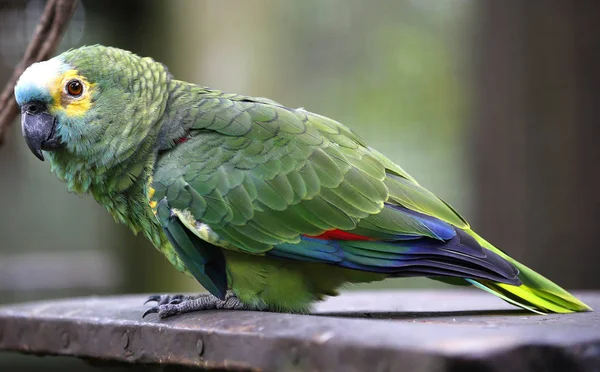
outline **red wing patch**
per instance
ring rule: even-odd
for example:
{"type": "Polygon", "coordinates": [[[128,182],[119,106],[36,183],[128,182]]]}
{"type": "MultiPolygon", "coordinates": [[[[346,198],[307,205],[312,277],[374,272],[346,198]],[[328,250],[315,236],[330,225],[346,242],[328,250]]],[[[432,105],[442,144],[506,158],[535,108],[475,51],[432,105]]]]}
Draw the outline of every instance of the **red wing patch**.
{"type": "Polygon", "coordinates": [[[375,240],[374,238],[368,237],[363,236],[336,229],[334,230],[330,230],[323,233],[317,236],[313,236],[305,235],[306,237],[325,240],[347,240],[362,241],[375,240]]]}
{"type": "Polygon", "coordinates": [[[181,144],[189,140],[189,138],[187,135],[183,137],[181,137],[175,140],[175,144],[181,144]]]}

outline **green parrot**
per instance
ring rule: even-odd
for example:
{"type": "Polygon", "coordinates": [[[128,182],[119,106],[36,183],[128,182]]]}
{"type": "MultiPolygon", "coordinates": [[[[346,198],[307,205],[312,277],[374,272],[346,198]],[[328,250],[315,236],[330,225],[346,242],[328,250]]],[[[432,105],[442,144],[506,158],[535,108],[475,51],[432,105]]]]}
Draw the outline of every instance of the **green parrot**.
{"type": "Polygon", "coordinates": [[[472,285],[535,313],[590,311],[588,306],[546,278],[508,256],[475,233],[466,221],[449,205],[418,184],[416,180],[342,124],[306,110],[289,108],[269,99],[227,93],[174,79],[164,65],[124,50],[96,45],[70,50],[47,61],[34,64],[23,73],[15,88],[15,98],[21,108],[23,134],[30,150],[40,159],[48,158],[53,172],[76,194],[90,194],[118,221],[143,234],[180,271],[191,275],[209,292],[195,296],[150,296],[157,304],[146,311],[162,317],[203,309],[240,309],[308,313],[315,302],[334,295],[343,284],[376,281],[391,277],[423,276],[455,284],[472,285]]]}

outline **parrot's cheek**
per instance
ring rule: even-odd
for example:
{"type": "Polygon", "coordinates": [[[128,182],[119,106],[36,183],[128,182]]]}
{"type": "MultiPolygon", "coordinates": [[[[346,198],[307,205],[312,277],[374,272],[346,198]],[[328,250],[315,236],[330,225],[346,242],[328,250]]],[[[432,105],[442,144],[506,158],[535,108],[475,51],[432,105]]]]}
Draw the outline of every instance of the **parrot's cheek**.
{"type": "Polygon", "coordinates": [[[36,157],[43,161],[45,159],[41,150],[51,151],[63,147],[63,145],[56,137],[55,129],[56,125],[56,118],[52,115],[48,113],[43,105],[36,103],[30,103],[22,106],[22,114],[21,118],[22,126],[22,133],[29,148],[36,157]]]}

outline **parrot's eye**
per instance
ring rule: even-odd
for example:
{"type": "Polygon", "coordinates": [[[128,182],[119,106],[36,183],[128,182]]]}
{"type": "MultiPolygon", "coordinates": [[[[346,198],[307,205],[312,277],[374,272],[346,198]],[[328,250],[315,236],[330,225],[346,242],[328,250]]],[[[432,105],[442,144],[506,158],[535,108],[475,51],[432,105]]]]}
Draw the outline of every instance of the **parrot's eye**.
{"type": "Polygon", "coordinates": [[[80,97],[83,92],[83,84],[78,80],[72,80],[67,83],[66,88],[68,94],[73,97],[80,97]]]}

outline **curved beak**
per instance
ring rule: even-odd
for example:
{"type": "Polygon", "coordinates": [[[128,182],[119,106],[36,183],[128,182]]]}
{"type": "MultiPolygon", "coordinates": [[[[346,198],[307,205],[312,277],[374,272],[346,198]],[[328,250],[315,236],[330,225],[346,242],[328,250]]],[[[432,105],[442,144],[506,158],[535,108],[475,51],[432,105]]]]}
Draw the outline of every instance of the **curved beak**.
{"type": "Polygon", "coordinates": [[[29,148],[36,157],[43,161],[44,158],[42,150],[50,151],[62,147],[62,145],[55,137],[56,118],[47,111],[46,106],[40,103],[34,102],[25,104],[21,108],[21,113],[22,133],[29,148]]]}

